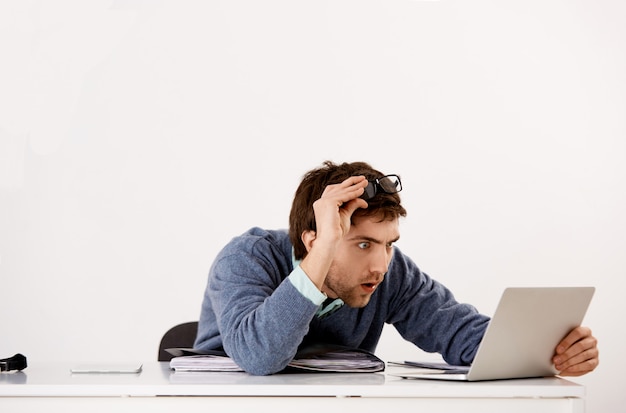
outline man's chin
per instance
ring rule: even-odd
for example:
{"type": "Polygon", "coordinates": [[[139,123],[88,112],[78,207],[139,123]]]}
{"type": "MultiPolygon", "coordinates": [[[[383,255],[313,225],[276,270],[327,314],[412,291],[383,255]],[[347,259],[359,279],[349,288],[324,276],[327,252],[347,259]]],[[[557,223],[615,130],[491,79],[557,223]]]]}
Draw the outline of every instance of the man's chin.
{"type": "Polygon", "coordinates": [[[368,295],[367,297],[359,297],[355,299],[353,299],[343,300],[345,304],[349,307],[354,308],[362,308],[366,306],[369,303],[371,296],[368,295]]]}

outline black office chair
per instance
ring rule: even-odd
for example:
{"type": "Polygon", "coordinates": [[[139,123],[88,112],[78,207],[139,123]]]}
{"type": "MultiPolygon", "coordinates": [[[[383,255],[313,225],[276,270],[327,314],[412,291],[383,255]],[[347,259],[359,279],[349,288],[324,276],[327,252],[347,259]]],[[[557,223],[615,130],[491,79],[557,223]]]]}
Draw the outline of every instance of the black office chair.
{"type": "Polygon", "coordinates": [[[198,321],[193,321],[179,324],[169,329],[162,338],[159,346],[158,361],[169,361],[174,357],[164,350],[168,348],[192,348],[197,334],[198,325],[198,321]]]}

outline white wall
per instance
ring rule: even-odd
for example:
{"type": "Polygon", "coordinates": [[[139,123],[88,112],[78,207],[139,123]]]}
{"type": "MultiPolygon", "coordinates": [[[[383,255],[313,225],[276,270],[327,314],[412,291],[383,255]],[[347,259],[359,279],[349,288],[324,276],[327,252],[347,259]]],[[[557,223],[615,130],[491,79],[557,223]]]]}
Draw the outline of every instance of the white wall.
{"type": "MultiPolygon", "coordinates": [[[[400,247],[413,256],[422,268],[489,315],[504,287],[535,285],[593,285],[598,288],[586,319],[600,341],[602,363],[595,373],[576,380],[587,385],[589,412],[619,411],[626,403],[622,387],[625,299],[621,285],[626,274],[626,32],[626,3],[619,1],[413,1],[409,0],[259,1],[0,1],[0,355],[27,354],[31,365],[44,360],[156,360],[159,337],[173,324],[198,318],[207,271],[215,254],[227,240],[251,226],[286,227],[292,194],[303,173],[326,160],[366,160],[385,172],[401,174],[405,188],[401,195],[410,215],[402,222],[400,247]]],[[[378,351],[384,359],[417,358],[421,354],[388,329],[378,351]]]]}

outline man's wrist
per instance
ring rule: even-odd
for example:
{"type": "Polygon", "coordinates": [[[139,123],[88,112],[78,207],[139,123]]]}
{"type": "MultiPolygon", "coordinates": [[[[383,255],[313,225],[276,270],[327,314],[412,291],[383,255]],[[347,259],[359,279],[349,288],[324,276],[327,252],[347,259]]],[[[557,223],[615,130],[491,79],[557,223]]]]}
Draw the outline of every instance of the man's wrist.
{"type": "Polygon", "coordinates": [[[326,294],[321,291],[317,287],[311,280],[301,267],[302,266],[297,266],[288,277],[289,280],[300,293],[307,298],[312,302],[317,305],[322,304],[327,297],[326,294]]]}

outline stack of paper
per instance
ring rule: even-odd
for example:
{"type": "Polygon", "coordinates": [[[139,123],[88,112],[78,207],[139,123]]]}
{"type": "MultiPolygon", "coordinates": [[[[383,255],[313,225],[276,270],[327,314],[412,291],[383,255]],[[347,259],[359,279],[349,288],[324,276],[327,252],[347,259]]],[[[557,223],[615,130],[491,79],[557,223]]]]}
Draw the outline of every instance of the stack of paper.
{"type": "MultiPolygon", "coordinates": [[[[288,365],[286,371],[293,370],[300,370],[326,372],[378,372],[385,370],[385,363],[373,354],[360,349],[342,348],[338,346],[326,347],[316,347],[300,351],[288,365]]],[[[176,371],[183,371],[190,372],[197,371],[216,372],[229,372],[244,371],[234,361],[223,352],[210,351],[215,354],[199,354],[193,349],[168,349],[169,353],[182,354],[171,359],[170,367],[176,371]]]]}

